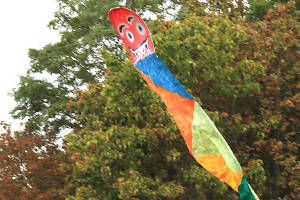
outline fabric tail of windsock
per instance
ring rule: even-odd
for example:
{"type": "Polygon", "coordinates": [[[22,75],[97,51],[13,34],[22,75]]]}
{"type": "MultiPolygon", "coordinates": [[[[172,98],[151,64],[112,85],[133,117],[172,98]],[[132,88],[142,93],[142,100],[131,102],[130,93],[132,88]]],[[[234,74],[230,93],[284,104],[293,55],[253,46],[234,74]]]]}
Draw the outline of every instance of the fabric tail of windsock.
{"type": "Polygon", "coordinates": [[[228,145],[211,120],[199,105],[180,83],[163,63],[156,55],[154,52],[137,63],[135,65],[136,70],[141,74],[152,90],[160,96],[166,105],[170,113],[174,119],[181,133],[184,138],[190,153],[205,169],[232,187],[235,191],[239,192],[240,196],[242,200],[258,200],[257,196],[248,183],[238,162],[228,145]]]}

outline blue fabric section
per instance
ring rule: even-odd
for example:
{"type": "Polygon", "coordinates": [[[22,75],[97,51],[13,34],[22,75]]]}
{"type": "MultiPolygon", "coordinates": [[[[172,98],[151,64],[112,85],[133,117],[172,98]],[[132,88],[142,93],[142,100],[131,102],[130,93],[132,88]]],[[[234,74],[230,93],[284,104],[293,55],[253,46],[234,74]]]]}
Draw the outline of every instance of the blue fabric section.
{"type": "Polygon", "coordinates": [[[135,66],[146,75],[148,75],[152,80],[154,84],[165,89],[177,94],[183,97],[193,100],[193,98],[184,88],[181,84],[170,71],[165,65],[157,56],[155,53],[153,53],[136,63],[135,66]]]}

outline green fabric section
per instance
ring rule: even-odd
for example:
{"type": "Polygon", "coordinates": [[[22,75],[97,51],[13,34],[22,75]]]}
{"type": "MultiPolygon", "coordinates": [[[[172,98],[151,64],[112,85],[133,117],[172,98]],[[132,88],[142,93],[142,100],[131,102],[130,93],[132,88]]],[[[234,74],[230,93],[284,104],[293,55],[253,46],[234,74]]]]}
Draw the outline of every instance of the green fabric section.
{"type": "Polygon", "coordinates": [[[216,128],[214,124],[203,110],[198,103],[195,103],[194,115],[192,125],[192,150],[194,155],[198,157],[199,156],[207,156],[218,155],[222,155],[227,164],[229,168],[233,171],[243,173],[241,168],[236,158],[227,143],[223,137],[216,128]]]}
{"type": "Polygon", "coordinates": [[[243,176],[241,183],[238,188],[239,194],[241,198],[241,200],[255,200],[254,196],[251,191],[251,189],[247,181],[246,177],[243,176]]]}

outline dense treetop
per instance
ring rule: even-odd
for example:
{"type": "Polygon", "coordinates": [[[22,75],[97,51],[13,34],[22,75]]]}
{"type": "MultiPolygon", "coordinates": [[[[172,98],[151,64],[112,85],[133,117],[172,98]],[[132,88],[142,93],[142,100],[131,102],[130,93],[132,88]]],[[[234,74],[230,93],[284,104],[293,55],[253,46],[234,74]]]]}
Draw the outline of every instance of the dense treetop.
{"type": "MultiPolygon", "coordinates": [[[[109,8],[124,5],[140,14],[153,13],[146,20],[152,34],[158,56],[165,63],[184,86],[202,105],[226,139],[242,166],[251,184],[261,199],[300,199],[300,164],[299,160],[300,126],[300,50],[300,24],[299,1],[259,0],[249,0],[247,5],[243,0],[229,1],[167,0],[145,1],[141,0],[113,1],[81,0],[57,0],[60,6],[49,26],[61,34],[61,41],[38,49],[30,49],[31,66],[26,75],[22,76],[18,87],[13,92],[17,105],[12,112],[14,117],[27,120],[26,130],[13,134],[6,128],[0,136],[0,165],[5,167],[0,172],[0,178],[4,189],[0,190],[0,199],[6,199],[7,193],[32,195],[22,199],[66,199],[70,200],[123,199],[209,199],[239,199],[234,191],[212,176],[197,164],[190,155],[178,130],[160,99],[153,93],[135,70],[108,19],[109,8]],[[55,146],[55,140],[65,128],[71,128],[65,139],[63,150],[55,146]],[[46,75],[52,79],[40,79],[39,75],[46,75]],[[39,184],[49,175],[49,181],[39,184]],[[57,195],[46,196],[55,190],[57,195]]],[[[12,195],[10,199],[19,199],[12,195]]]]}

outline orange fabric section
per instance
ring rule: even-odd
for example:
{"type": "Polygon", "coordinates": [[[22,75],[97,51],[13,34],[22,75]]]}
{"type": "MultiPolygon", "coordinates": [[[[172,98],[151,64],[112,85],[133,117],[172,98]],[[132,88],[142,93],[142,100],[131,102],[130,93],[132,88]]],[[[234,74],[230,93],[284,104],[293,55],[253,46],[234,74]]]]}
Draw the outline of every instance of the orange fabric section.
{"type": "Polygon", "coordinates": [[[179,95],[169,91],[154,84],[149,76],[144,74],[137,68],[135,68],[143,77],[153,91],[155,91],[162,99],[166,105],[168,109],[168,110],[174,119],[181,133],[184,138],[186,143],[189,150],[192,155],[192,125],[194,109],[194,105],[195,101],[190,99],[185,98],[179,95]]]}
{"type": "Polygon", "coordinates": [[[242,178],[243,175],[241,173],[232,171],[228,166],[222,156],[202,156],[198,157],[195,157],[195,158],[204,168],[217,177],[229,185],[236,191],[238,192],[238,188],[241,182],[242,178]]]}

